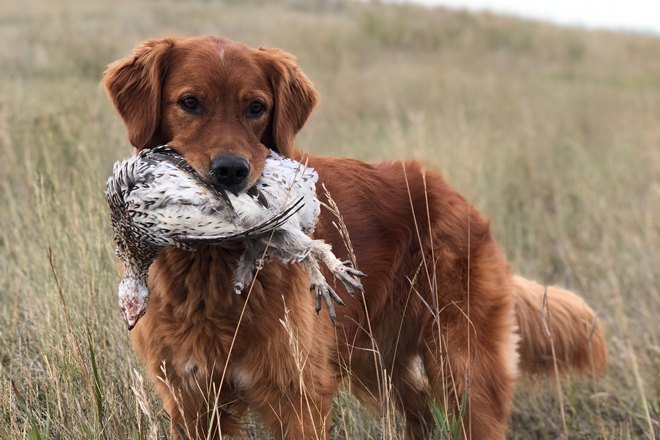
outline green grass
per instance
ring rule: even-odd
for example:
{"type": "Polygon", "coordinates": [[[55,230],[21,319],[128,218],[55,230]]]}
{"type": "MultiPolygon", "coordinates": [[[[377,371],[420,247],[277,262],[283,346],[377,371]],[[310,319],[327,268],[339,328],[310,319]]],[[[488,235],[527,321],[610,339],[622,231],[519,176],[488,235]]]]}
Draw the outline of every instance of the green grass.
{"type": "MultiPolygon", "coordinates": [[[[98,85],[105,65],[128,54],[137,43],[150,38],[220,34],[249,45],[279,47],[291,52],[322,94],[322,103],[298,138],[298,147],[313,154],[352,157],[365,160],[415,158],[438,170],[488,218],[516,273],[579,291],[598,312],[607,329],[610,372],[594,385],[590,378],[572,378],[562,383],[567,429],[572,438],[649,438],[647,407],[655,432],[660,432],[660,78],[660,38],[562,28],[504,17],[405,6],[302,0],[238,2],[3,0],[0,9],[0,368],[0,438],[160,438],[169,434],[169,424],[151,384],[145,381],[117,305],[115,289],[120,278],[102,189],[114,161],[131,154],[122,124],[98,85]],[[47,255],[50,247],[61,295],[47,255]]],[[[523,378],[517,392],[509,437],[516,439],[558,438],[564,431],[553,377],[523,378]]],[[[364,439],[379,437],[379,419],[343,392],[336,398],[334,437],[364,439]]],[[[250,433],[260,438],[258,422],[250,422],[250,433]]],[[[394,426],[394,438],[400,438],[401,426],[394,426]]]]}

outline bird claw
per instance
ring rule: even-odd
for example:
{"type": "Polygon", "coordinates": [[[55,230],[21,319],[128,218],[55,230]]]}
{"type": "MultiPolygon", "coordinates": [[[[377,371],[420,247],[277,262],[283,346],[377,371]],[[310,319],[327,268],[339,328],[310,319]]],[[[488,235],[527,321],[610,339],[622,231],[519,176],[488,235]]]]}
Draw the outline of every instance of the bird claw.
{"type": "Polygon", "coordinates": [[[333,303],[329,297],[325,296],[324,298],[325,298],[326,305],[328,308],[328,313],[334,327],[336,324],[336,315],[333,303]]]}
{"type": "MultiPolygon", "coordinates": [[[[317,290],[316,297],[315,313],[318,315],[322,307],[322,297],[317,290]]],[[[310,291],[313,291],[317,289],[316,285],[313,284],[310,288],[310,291]]]]}
{"type": "MultiPolygon", "coordinates": [[[[317,260],[310,255],[305,261],[310,274],[310,291],[315,291],[316,299],[316,313],[318,314],[321,310],[323,301],[325,301],[330,318],[334,326],[336,318],[333,301],[339,305],[345,306],[342,299],[328,283],[319,269],[317,260]]],[[[365,291],[359,280],[353,277],[363,277],[363,273],[353,268],[350,261],[340,262],[329,249],[325,249],[322,247],[314,252],[319,259],[323,262],[333,275],[342,282],[350,296],[354,297],[354,290],[365,291]]]]}
{"type": "Polygon", "coordinates": [[[346,305],[337,294],[327,283],[320,283],[318,284],[312,284],[310,290],[316,290],[316,305],[315,309],[317,316],[322,308],[322,302],[324,300],[328,309],[329,316],[334,326],[336,322],[336,313],[334,307],[333,301],[342,306],[346,305]]]}
{"type": "Polygon", "coordinates": [[[353,297],[356,289],[357,290],[364,293],[364,289],[359,280],[356,280],[353,276],[362,278],[366,275],[363,273],[348,266],[346,263],[351,263],[349,262],[344,262],[342,266],[338,266],[333,272],[334,276],[340,280],[345,287],[348,293],[353,297]]]}
{"type": "Polygon", "coordinates": [[[328,297],[332,299],[333,301],[342,306],[345,306],[345,303],[343,301],[333,289],[328,285],[325,285],[328,295],[329,296],[325,296],[326,300],[326,304],[328,301],[328,297]]]}
{"type": "Polygon", "coordinates": [[[367,276],[367,275],[360,271],[352,268],[345,268],[346,271],[351,275],[355,276],[359,278],[363,278],[367,276]]]}
{"type": "Polygon", "coordinates": [[[255,265],[256,269],[260,271],[264,268],[265,264],[265,263],[264,259],[260,258],[259,258],[255,261],[255,265]]]}
{"type": "Polygon", "coordinates": [[[353,263],[351,260],[347,260],[342,262],[342,265],[346,267],[344,269],[352,275],[361,278],[366,277],[367,275],[353,267],[353,263]]]}
{"type": "Polygon", "coordinates": [[[269,255],[265,255],[263,258],[257,258],[255,261],[255,268],[260,271],[263,270],[264,266],[269,263],[273,262],[273,257],[269,255]]]}

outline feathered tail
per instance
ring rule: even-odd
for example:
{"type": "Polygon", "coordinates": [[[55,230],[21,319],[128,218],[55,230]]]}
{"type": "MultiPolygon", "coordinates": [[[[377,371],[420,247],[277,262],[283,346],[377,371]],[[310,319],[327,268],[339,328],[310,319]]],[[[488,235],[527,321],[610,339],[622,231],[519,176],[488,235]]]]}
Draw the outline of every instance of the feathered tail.
{"type": "Polygon", "coordinates": [[[542,305],[545,288],[538,283],[516,276],[513,280],[516,312],[521,339],[519,347],[521,370],[527,373],[536,373],[541,371],[552,372],[554,367],[552,345],[553,343],[559,371],[565,373],[570,369],[589,374],[593,370],[597,375],[604,373],[607,368],[607,353],[602,326],[596,318],[593,310],[579,297],[571,292],[555,287],[548,287],[546,309],[550,313],[547,322],[553,339],[548,336],[542,315],[542,305]]]}

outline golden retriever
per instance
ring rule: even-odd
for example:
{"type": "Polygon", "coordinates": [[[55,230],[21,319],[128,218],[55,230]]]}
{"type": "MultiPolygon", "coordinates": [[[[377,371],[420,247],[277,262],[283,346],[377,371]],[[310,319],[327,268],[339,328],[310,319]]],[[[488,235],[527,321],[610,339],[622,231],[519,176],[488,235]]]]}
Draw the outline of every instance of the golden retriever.
{"type": "MultiPolygon", "coordinates": [[[[364,401],[383,399],[383,382],[392,383],[391,398],[405,418],[407,439],[427,439],[434,428],[430,399],[451,417],[461,418],[461,427],[471,439],[504,439],[518,373],[552,368],[552,348],[542,320],[543,286],[512,275],[504,255],[491,236],[488,223],[437,175],[414,162],[366,163],[350,159],[309,157],[309,166],[314,167],[336,203],[347,228],[359,269],[369,276],[363,280],[365,292],[352,299],[341,285],[336,287],[347,307],[338,309],[336,328],[325,315],[316,316],[307,276],[300,267],[272,261],[259,272],[248,300],[234,293],[232,278],[241,248],[201,246],[194,253],[172,248],[164,250],[151,268],[149,281],[152,293],[149,308],[132,332],[135,349],[142,357],[172,419],[173,431],[190,435],[241,435],[245,410],[254,409],[278,438],[296,439],[323,438],[330,430],[333,398],[343,377],[351,377],[351,392],[364,401]]],[[[136,151],[166,143],[181,154],[210,183],[235,191],[242,191],[256,183],[270,149],[297,160],[304,156],[294,148],[294,139],[319,101],[317,92],[291,56],[277,49],[253,48],[223,38],[210,36],[200,38],[152,40],[137,46],[133,55],[109,65],[102,82],[127,128],[129,139],[136,151]]],[[[603,372],[608,364],[604,337],[591,309],[580,298],[564,290],[549,287],[547,298],[555,353],[560,368],[603,372]]],[[[338,256],[350,253],[335,225],[337,216],[324,208],[314,236],[330,243],[338,256]]]]}

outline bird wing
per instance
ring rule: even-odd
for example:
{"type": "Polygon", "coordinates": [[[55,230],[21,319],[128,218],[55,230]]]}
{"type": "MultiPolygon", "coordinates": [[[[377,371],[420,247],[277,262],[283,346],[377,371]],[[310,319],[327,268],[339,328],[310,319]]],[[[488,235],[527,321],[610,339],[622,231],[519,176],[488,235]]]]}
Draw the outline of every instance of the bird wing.
{"type": "Polygon", "coordinates": [[[289,197],[295,198],[304,197],[305,205],[290,222],[294,224],[306,234],[312,233],[316,225],[320,211],[320,203],[316,194],[316,184],[318,180],[318,174],[313,168],[308,166],[306,161],[300,162],[281,156],[272,151],[267,160],[261,177],[255,186],[260,188],[270,200],[281,203],[289,197]]]}
{"type": "Polygon", "coordinates": [[[260,236],[266,235],[284,223],[304,207],[304,201],[302,196],[283,210],[250,228],[219,235],[212,235],[198,236],[178,234],[171,237],[175,242],[185,244],[210,244],[235,241],[243,240],[260,236]]]}

